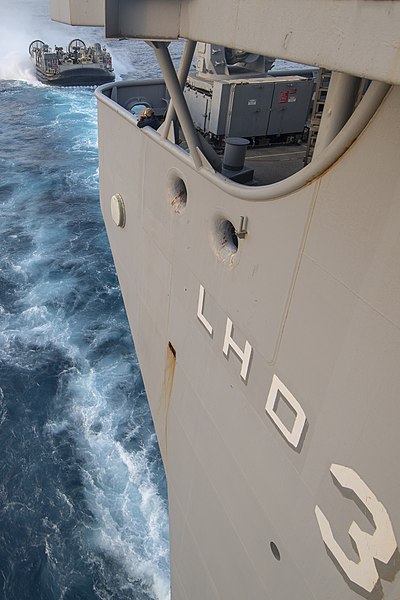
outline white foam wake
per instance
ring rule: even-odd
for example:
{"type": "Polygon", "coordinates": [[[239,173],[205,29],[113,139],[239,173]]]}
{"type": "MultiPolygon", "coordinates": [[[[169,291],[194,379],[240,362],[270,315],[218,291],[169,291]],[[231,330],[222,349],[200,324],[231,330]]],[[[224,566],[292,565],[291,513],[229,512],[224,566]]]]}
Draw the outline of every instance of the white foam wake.
{"type": "Polygon", "coordinates": [[[142,446],[136,451],[128,452],[117,438],[117,431],[126,414],[128,405],[120,405],[111,412],[106,395],[114,393],[116,380],[121,378],[124,367],[111,361],[107,368],[104,363],[103,373],[97,373],[92,369],[70,379],[69,386],[74,395],[73,418],[77,426],[76,430],[81,432],[77,440],[80,453],[86,458],[82,473],[87,504],[96,518],[97,526],[92,533],[92,543],[120,564],[130,582],[141,581],[149,595],[156,600],[169,600],[168,553],[168,516],[165,504],[160,496],[151,471],[149,455],[155,442],[155,433],[147,442],[146,447],[142,446]]]}

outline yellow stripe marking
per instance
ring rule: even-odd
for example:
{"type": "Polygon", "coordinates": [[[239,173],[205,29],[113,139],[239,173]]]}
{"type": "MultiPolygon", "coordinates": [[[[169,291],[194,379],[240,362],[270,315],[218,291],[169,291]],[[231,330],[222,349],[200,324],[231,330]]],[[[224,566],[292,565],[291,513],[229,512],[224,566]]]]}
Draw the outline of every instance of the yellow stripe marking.
{"type": "Polygon", "coordinates": [[[257,158],[265,158],[283,156],[287,156],[300,154],[304,154],[306,152],[304,151],[295,151],[297,152],[283,153],[275,154],[271,154],[252,156],[248,156],[247,155],[246,160],[251,160],[257,158]]]}

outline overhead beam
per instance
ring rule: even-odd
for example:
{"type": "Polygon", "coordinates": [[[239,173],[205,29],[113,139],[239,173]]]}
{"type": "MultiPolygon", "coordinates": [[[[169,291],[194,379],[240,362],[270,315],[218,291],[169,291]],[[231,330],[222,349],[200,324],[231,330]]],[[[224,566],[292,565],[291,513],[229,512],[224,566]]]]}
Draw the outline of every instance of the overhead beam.
{"type": "Polygon", "coordinates": [[[208,0],[106,0],[106,37],[127,37],[150,40],[161,40],[181,38],[219,44],[252,52],[343,72],[359,77],[400,84],[400,0],[219,0],[215,3],[208,0]]]}

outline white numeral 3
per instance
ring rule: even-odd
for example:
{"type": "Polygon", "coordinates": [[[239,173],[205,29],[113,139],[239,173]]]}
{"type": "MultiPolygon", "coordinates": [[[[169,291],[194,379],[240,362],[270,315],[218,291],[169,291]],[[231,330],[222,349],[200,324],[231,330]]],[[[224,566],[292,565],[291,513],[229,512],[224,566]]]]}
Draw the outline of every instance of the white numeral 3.
{"type": "Polygon", "coordinates": [[[390,519],[385,508],[354,470],[344,466],[332,464],[330,470],[341,487],[353,491],[363,504],[372,517],[376,528],[372,535],[364,531],[353,521],[348,532],[355,544],[360,559],[357,563],[348,558],[335,539],[329,522],[319,507],[315,507],[316,516],[324,543],[330,551],[351,582],[368,592],[372,591],[380,578],[377,569],[375,559],[387,565],[395,552],[397,545],[390,519]]]}

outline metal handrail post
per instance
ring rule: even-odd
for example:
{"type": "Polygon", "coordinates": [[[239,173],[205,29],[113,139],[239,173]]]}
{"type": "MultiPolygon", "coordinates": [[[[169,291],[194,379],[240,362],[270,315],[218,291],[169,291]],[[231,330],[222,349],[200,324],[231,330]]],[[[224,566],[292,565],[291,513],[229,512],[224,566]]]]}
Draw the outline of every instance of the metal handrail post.
{"type": "Polygon", "coordinates": [[[313,155],[313,159],[320,154],[327,147],[340,131],[353,113],[356,100],[360,85],[360,79],[351,75],[333,71],[331,77],[329,87],[316,142],[313,155]]]}

